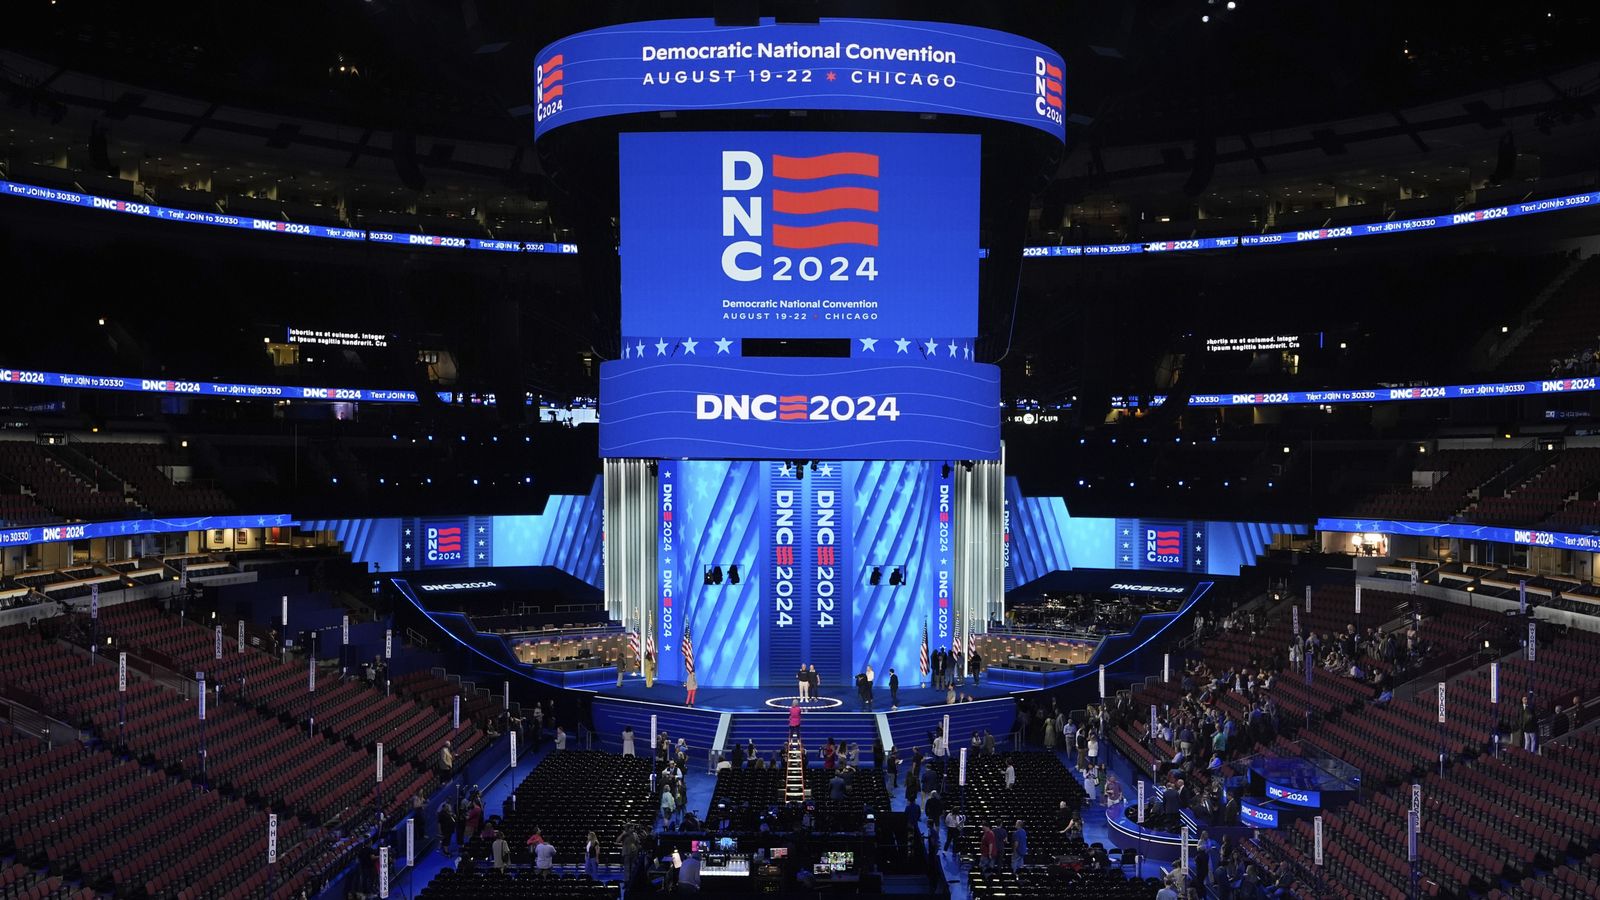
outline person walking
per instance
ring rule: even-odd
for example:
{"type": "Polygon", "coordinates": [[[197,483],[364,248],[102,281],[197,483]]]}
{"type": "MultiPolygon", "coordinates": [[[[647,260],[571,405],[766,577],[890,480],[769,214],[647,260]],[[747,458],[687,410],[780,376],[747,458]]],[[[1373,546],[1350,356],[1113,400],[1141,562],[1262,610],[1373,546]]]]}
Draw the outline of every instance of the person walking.
{"type": "Polygon", "coordinates": [[[1018,819],[1012,832],[1012,853],[1011,866],[1013,874],[1017,873],[1025,863],[1025,858],[1028,851],[1028,836],[1022,820],[1018,819]]]}
{"type": "Polygon", "coordinates": [[[889,672],[889,686],[891,705],[891,710],[898,709],[898,701],[899,679],[895,670],[892,666],[889,672]]]}
{"type": "Polygon", "coordinates": [[[1008,758],[1004,771],[1004,785],[1007,791],[1014,789],[1016,778],[1016,772],[1012,761],[1008,758]]]}
{"type": "Polygon", "coordinates": [[[591,879],[599,881],[598,859],[600,850],[600,842],[595,832],[591,831],[587,834],[585,850],[585,874],[591,879]]]}
{"type": "Polygon", "coordinates": [[[635,862],[641,846],[639,838],[632,823],[630,823],[624,827],[616,842],[621,850],[623,876],[624,884],[631,878],[635,862]]]}
{"type": "Polygon", "coordinates": [[[968,662],[968,670],[975,686],[980,684],[980,674],[982,670],[983,662],[983,658],[975,648],[971,653],[968,662]]]}
{"type": "Polygon", "coordinates": [[[980,872],[987,874],[995,868],[999,853],[995,828],[986,824],[982,830],[980,841],[980,853],[979,860],[980,872]]]}
{"type": "Polygon", "coordinates": [[[695,700],[698,683],[696,672],[692,669],[686,674],[685,681],[685,685],[687,694],[685,706],[692,707],[695,705],[695,700]]]}

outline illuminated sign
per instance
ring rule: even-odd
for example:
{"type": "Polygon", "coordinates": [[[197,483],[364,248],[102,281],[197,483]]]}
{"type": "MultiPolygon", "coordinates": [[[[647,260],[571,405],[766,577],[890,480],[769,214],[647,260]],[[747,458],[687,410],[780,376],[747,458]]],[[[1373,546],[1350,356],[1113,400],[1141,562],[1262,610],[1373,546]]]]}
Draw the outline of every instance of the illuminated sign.
{"type": "Polygon", "coordinates": [[[1108,585],[1108,590],[1139,593],[1170,594],[1183,594],[1188,592],[1189,588],[1181,586],[1168,586],[1119,583],[1108,585]]]}
{"type": "Polygon", "coordinates": [[[1321,804],[1320,792],[1312,790],[1299,789],[1269,782],[1266,786],[1266,792],[1269,799],[1278,801],[1292,805],[1311,808],[1320,808],[1321,804]]]}
{"type": "Polygon", "coordinates": [[[496,588],[500,585],[493,581],[479,581],[477,582],[463,582],[440,584],[421,584],[417,587],[423,592],[435,592],[477,590],[496,588]]]}
{"type": "Polygon", "coordinates": [[[1319,347],[1321,343],[1321,333],[1309,336],[1295,334],[1281,335],[1265,335],[1231,338],[1208,338],[1205,342],[1205,349],[1209,352],[1253,352],[1299,350],[1314,344],[1319,347]]]}
{"type": "Polygon", "coordinates": [[[998,368],[975,364],[954,367],[906,357],[898,363],[892,356],[884,360],[784,358],[780,359],[727,359],[715,365],[685,361],[643,362],[612,360],[601,365],[600,449],[602,457],[818,459],[998,459],[1000,418],[998,368]]]}
{"type": "Polygon", "coordinates": [[[354,332],[320,329],[306,329],[289,326],[286,330],[286,342],[295,344],[328,346],[344,348],[368,348],[387,349],[392,339],[389,335],[378,333],[354,332]]]}
{"type": "Polygon", "coordinates": [[[466,525],[463,520],[428,521],[422,524],[423,544],[423,567],[447,567],[464,565],[466,560],[464,548],[466,525]]]}
{"type": "Polygon", "coordinates": [[[8,546],[138,535],[219,529],[286,526],[298,524],[292,517],[286,514],[263,515],[204,516],[185,519],[142,519],[87,523],[83,524],[24,527],[0,530],[0,546],[8,546]]]}
{"type": "Polygon", "coordinates": [[[1240,824],[1255,828],[1275,829],[1279,827],[1279,814],[1277,810],[1242,801],[1240,808],[1240,824]]]}
{"type": "Polygon", "coordinates": [[[969,336],[976,334],[980,149],[977,135],[752,132],[623,134],[620,139],[622,332],[652,343],[666,336],[675,356],[710,352],[718,339],[753,337],[969,336]]]}
{"type": "Polygon", "coordinates": [[[1369,519],[1324,518],[1317,520],[1316,529],[1323,531],[1371,533],[1477,540],[1592,552],[1600,552],[1600,535],[1542,531],[1463,523],[1432,523],[1369,519]]]}
{"type": "Polygon", "coordinates": [[[683,19],[626,23],[570,35],[540,50],[534,58],[535,135],[542,136],[562,125],[614,115],[705,110],[815,109],[972,116],[1040,129],[1059,142],[1065,134],[1065,86],[1062,56],[1042,44],[1004,32],[940,22],[827,18],[808,24],[777,23],[768,17],[755,26],[717,26],[712,19],[683,19]]]}

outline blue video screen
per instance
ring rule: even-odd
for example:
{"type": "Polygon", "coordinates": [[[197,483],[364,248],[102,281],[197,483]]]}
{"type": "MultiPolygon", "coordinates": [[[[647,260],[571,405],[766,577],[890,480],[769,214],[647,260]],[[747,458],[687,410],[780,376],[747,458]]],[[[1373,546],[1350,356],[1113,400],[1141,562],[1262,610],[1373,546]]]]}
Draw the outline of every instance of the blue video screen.
{"type": "Polygon", "coordinates": [[[710,341],[740,337],[925,339],[931,335],[977,335],[980,139],[975,135],[720,132],[623,134],[620,138],[622,332],[626,338],[710,341]]]}

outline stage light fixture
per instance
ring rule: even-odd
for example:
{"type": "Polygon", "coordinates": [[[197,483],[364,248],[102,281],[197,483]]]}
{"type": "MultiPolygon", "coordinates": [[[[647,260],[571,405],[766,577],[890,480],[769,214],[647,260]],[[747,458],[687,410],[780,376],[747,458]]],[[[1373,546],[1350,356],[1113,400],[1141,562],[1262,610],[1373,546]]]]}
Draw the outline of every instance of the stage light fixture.
{"type": "Polygon", "coordinates": [[[739,572],[739,568],[737,564],[732,564],[728,570],[728,581],[730,585],[736,585],[740,584],[741,580],[739,572]]]}
{"type": "Polygon", "coordinates": [[[882,571],[881,567],[873,567],[869,575],[868,581],[870,585],[877,586],[881,584],[882,576],[882,571]]]}

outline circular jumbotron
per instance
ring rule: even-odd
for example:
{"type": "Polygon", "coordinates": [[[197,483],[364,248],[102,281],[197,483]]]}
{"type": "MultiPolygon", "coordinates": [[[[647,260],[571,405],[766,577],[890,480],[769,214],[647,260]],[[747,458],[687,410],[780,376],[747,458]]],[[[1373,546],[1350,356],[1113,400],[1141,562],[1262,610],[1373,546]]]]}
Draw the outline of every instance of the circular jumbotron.
{"type": "Polygon", "coordinates": [[[797,704],[805,711],[823,710],[836,708],[842,705],[842,701],[838,699],[825,697],[803,699],[797,696],[779,697],[767,699],[765,705],[778,709],[786,709],[793,705],[797,704]]]}

